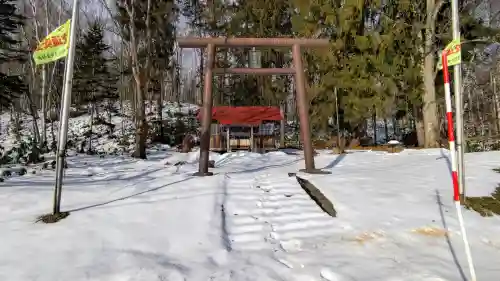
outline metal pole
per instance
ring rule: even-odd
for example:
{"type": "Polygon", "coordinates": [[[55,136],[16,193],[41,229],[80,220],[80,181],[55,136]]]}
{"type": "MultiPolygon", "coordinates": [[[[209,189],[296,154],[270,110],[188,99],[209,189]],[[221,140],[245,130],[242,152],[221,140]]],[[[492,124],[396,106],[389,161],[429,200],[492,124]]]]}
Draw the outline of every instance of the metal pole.
{"type": "Polygon", "coordinates": [[[60,208],[62,188],[62,183],[64,171],[64,167],[68,126],[68,120],[71,101],[71,95],[73,74],[73,70],[76,42],[76,35],[78,19],[78,0],[73,0],[73,6],[70,32],[69,51],[68,56],[66,61],[65,74],[63,88],[63,97],[60,118],[59,139],[58,144],[56,164],[56,181],[54,195],[54,202],[53,213],[56,214],[60,213],[60,208]]]}
{"type": "MultiPolygon", "coordinates": [[[[466,195],[465,181],[464,162],[464,145],[463,140],[464,140],[463,117],[463,102],[461,88],[462,83],[461,68],[461,64],[459,64],[454,66],[454,84],[453,82],[455,99],[456,115],[456,131],[457,135],[456,142],[457,149],[458,171],[460,193],[463,201],[466,195]]],[[[458,0],[451,0],[452,8],[452,19],[453,39],[459,39],[460,37],[459,15],[458,6],[458,0]]]]}

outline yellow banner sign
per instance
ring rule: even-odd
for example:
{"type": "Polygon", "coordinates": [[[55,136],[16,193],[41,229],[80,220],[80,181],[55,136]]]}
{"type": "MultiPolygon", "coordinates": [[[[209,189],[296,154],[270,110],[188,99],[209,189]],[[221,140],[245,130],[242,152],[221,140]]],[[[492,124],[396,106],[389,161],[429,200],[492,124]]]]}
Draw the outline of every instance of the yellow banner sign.
{"type": "Polygon", "coordinates": [[[33,55],[34,60],[37,66],[38,65],[49,63],[65,57],[68,55],[69,43],[70,23],[70,19],[65,23],[52,32],[44,39],[39,43],[33,55]]]}
{"type": "Polygon", "coordinates": [[[442,55],[444,51],[446,53],[448,66],[452,66],[456,65],[461,64],[461,46],[460,39],[454,39],[453,41],[449,43],[443,51],[439,53],[439,57],[437,66],[440,71],[443,68],[442,63],[442,55]]]}

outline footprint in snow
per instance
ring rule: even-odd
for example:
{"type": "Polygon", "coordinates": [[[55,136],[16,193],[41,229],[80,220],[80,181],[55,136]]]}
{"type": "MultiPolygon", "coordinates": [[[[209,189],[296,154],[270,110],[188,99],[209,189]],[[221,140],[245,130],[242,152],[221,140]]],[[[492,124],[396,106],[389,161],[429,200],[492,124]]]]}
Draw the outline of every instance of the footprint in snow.
{"type": "Polygon", "coordinates": [[[334,272],[328,268],[324,268],[320,270],[320,275],[324,280],[331,281],[347,281],[348,279],[334,272]]]}
{"type": "Polygon", "coordinates": [[[302,243],[301,241],[296,239],[291,239],[293,240],[281,241],[280,240],[280,245],[282,249],[286,252],[300,252],[301,250],[302,243]]]}

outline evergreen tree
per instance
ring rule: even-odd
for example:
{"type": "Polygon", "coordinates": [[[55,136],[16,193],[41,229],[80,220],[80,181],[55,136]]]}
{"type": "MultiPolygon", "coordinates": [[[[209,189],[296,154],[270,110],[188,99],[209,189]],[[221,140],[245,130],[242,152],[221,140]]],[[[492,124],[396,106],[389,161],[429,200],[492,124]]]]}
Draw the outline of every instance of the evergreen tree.
{"type": "Polygon", "coordinates": [[[77,103],[97,103],[107,99],[118,99],[117,86],[118,76],[112,73],[110,69],[111,60],[107,53],[111,47],[104,42],[104,34],[102,25],[94,21],[90,26],[88,30],[84,35],[77,47],[77,61],[75,70],[73,89],[77,103]]]}
{"type": "Polygon", "coordinates": [[[74,76],[73,90],[75,94],[74,102],[79,105],[87,102],[90,113],[90,130],[86,133],[88,137],[88,153],[93,153],[92,145],[93,129],[95,114],[101,124],[108,124],[111,133],[113,126],[106,122],[99,115],[98,107],[103,101],[107,101],[107,106],[118,98],[117,86],[118,78],[117,74],[111,72],[110,68],[112,61],[107,53],[110,48],[104,41],[104,36],[103,27],[98,22],[94,22],[90,26],[77,46],[76,63],[76,70],[74,76]]]}
{"type": "Polygon", "coordinates": [[[293,5],[297,8],[292,20],[294,32],[299,36],[308,38],[315,37],[328,38],[331,42],[330,48],[323,50],[304,50],[305,65],[307,70],[311,96],[311,120],[314,127],[325,128],[328,121],[334,114],[338,114],[344,126],[348,125],[354,130],[361,126],[372,110],[374,94],[374,86],[377,82],[375,75],[371,75],[375,67],[368,62],[376,57],[377,46],[372,46],[366,25],[368,12],[366,3],[354,0],[347,0],[342,2],[335,0],[309,1],[301,0],[295,0],[293,5]],[[335,89],[337,90],[339,103],[339,112],[335,113],[335,89]]]}
{"type": "MultiPolygon", "coordinates": [[[[395,0],[383,2],[378,1],[336,0],[322,0],[316,1],[294,0],[296,11],[293,18],[294,31],[301,37],[312,37],[316,34],[331,40],[330,50],[306,52],[305,57],[313,93],[311,112],[316,125],[324,125],[332,115],[335,101],[333,93],[336,87],[339,94],[341,119],[345,119],[353,132],[362,125],[366,119],[375,113],[388,117],[402,110],[413,118],[420,118],[419,113],[426,110],[432,97],[427,96],[425,103],[422,98],[428,89],[423,87],[424,76],[429,74],[422,71],[427,51],[435,53],[446,45],[451,39],[449,4],[445,4],[437,13],[436,30],[433,34],[432,47],[430,51],[424,45],[425,35],[428,30],[426,3],[395,0]]],[[[461,26],[463,37],[470,39],[487,36],[484,27],[471,17],[471,13],[463,11],[461,26]]],[[[428,113],[426,117],[433,125],[429,129],[436,124],[428,113]]],[[[426,144],[433,145],[429,140],[426,144]]],[[[437,85],[443,84],[438,80],[437,85]]],[[[464,57],[468,56],[464,50],[464,57]]]]}
{"type": "MultiPolygon", "coordinates": [[[[26,53],[20,48],[21,42],[18,38],[23,23],[24,17],[17,13],[16,8],[15,1],[7,0],[0,0],[0,66],[8,66],[6,64],[14,62],[19,62],[25,60],[26,53]]],[[[13,100],[18,97],[26,91],[27,91],[27,87],[20,76],[8,75],[10,74],[4,72],[2,67],[0,71],[0,106],[9,106],[13,100]]]]}
{"type": "MultiPolygon", "coordinates": [[[[211,36],[244,37],[288,37],[293,36],[291,28],[291,8],[289,0],[266,1],[262,0],[243,0],[235,2],[231,2],[220,0],[205,2],[186,0],[183,4],[183,15],[187,17],[190,28],[199,34],[206,34],[211,36]]],[[[276,105],[283,101],[288,92],[289,77],[278,75],[274,77],[269,76],[237,75],[221,75],[214,78],[213,88],[214,94],[214,104],[239,105],[267,105],[272,104],[276,105]]],[[[240,68],[251,67],[250,62],[256,57],[260,62],[260,66],[264,68],[281,67],[288,67],[291,62],[289,49],[257,48],[255,52],[248,48],[234,48],[226,49],[218,48],[216,56],[217,68],[228,68],[235,67],[240,68]]]]}
{"type": "MultiPolygon", "coordinates": [[[[225,26],[226,36],[247,37],[293,37],[291,21],[292,9],[288,0],[278,0],[274,1],[258,0],[241,0],[236,4],[232,4],[229,15],[230,19],[225,26]]],[[[232,77],[230,84],[231,91],[227,91],[225,95],[230,94],[229,99],[233,105],[278,105],[283,102],[288,93],[288,89],[289,81],[288,77],[280,75],[274,76],[250,76],[232,77]]],[[[251,67],[250,63],[255,60],[259,60],[261,68],[277,68],[288,67],[291,63],[290,49],[271,48],[257,48],[255,51],[250,49],[242,49],[230,50],[229,56],[236,61],[236,67],[251,67]]]]}

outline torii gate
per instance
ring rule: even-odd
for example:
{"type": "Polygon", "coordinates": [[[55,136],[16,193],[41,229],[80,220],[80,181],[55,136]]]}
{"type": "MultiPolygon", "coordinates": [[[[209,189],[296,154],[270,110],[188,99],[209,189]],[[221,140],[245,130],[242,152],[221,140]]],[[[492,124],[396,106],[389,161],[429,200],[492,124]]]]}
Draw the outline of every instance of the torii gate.
{"type": "Polygon", "coordinates": [[[324,48],[329,46],[329,39],[278,38],[239,38],[213,37],[204,38],[188,37],[186,38],[178,38],[177,41],[180,48],[206,48],[207,58],[206,68],[204,74],[204,89],[203,96],[202,119],[199,166],[199,171],[194,175],[203,176],[208,176],[214,174],[208,171],[211,117],[213,103],[212,96],[212,81],[213,75],[228,74],[286,75],[295,74],[296,94],[296,100],[299,113],[300,129],[303,145],[305,165],[303,172],[315,174],[319,174],[330,173],[315,168],[314,157],[314,152],[312,146],[309,117],[309,103],[306,94],[306,84],[301,53],[301,48],[324,48]],[[293,68],[238,68],[222,69],[214,68],[214,64],[216,51],[216,47],[292,47],[293,68]]]}

